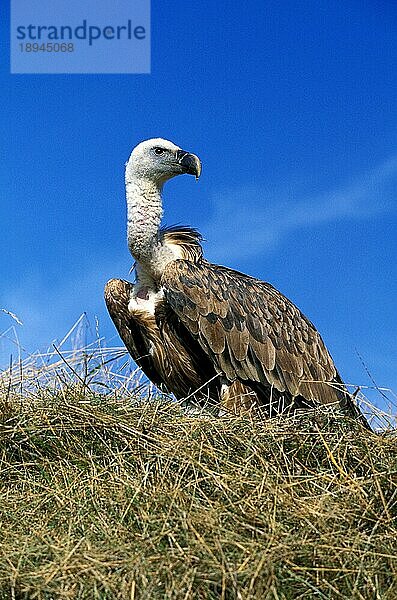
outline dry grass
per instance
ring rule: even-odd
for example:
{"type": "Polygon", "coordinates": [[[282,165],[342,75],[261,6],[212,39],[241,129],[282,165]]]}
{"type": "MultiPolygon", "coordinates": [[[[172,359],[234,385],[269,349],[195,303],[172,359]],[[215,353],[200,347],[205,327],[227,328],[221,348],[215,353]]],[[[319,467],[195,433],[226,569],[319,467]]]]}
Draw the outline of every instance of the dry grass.
{"type": "Polygon", "coordinates": [[[187,415],[177,404],[165,398],[152,398],[143,392],[136,374],[109,368],[109,352],[59,353],[55,351],[50,355],[2,374],[0,394],[0,599],[201,599],[249,599],[348,598],[384,600],[397,598],[397,437],[391,432],[373,435],[329,410],[294,418],[262,422],[249,418],[199,418],[187,415]]]}

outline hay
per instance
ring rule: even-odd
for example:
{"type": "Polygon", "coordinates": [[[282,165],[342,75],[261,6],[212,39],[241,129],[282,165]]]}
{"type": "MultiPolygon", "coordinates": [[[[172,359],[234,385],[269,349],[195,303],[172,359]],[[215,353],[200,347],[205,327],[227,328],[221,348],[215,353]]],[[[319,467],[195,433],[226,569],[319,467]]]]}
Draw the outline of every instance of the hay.
{"type": "Polygon", "coordinates": [[[32,598],[43,599],[246,599],[345,598],[393,600],[397,597],[397,438],[391,430],[373,435],[334,411],[323,409],[297,417],[261,421],[252,417],[228,417],[190,416],[168,397],[157,397],[120,361],[121,349],[114,351],[96,347],[79,352],[53,352],[4,372],[0,381],[0,600],[32,598]]]}

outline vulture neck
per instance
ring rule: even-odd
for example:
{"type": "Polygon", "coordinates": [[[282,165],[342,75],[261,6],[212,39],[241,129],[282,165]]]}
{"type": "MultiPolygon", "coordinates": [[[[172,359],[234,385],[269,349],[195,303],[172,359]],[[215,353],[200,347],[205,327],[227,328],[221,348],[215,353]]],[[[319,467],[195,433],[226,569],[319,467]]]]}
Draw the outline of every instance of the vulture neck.
{"type": "Polygon", "coordinates": [[[159,233],[161,220],[163,215],[162,200],[162,185],[144,177],[135,177],[126,175],[127,214],[128,223],[127,228],[128,245],[131,253],[137,262],[138,268],[156,281],[160,279],[165,267],[174,257],[172,251],[161,241],[159,233]]]}

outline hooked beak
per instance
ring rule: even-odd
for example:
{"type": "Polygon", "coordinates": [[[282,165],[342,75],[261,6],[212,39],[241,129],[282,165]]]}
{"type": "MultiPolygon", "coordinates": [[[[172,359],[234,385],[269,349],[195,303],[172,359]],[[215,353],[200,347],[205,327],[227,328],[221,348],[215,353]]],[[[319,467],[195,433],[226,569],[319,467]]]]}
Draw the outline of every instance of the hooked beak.
{"type": "Polygon", "coordinates": [[[176,155],[178,162],[182,168],[184,173],[191,174],[195,176],[196,180],[200,177],[201,171],[201,162],[199,158],[195,155],[190,153],[183,150],[178,150],[176,155]]]}

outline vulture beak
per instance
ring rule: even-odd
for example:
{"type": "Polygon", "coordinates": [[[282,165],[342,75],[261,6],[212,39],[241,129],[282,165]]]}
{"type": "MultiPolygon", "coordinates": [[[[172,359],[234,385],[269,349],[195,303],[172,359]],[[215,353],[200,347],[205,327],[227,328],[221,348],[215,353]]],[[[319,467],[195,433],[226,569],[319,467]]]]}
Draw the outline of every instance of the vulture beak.
{"type": "Polygon", "coordinates": [[[195,176],[197,181],[200,176],[201,172],[201,162],[199,158],[195,155],[185,151],[179,149],[176,154],[178,162],[182,168],[184,173],[191,174],[195,176]]]}

